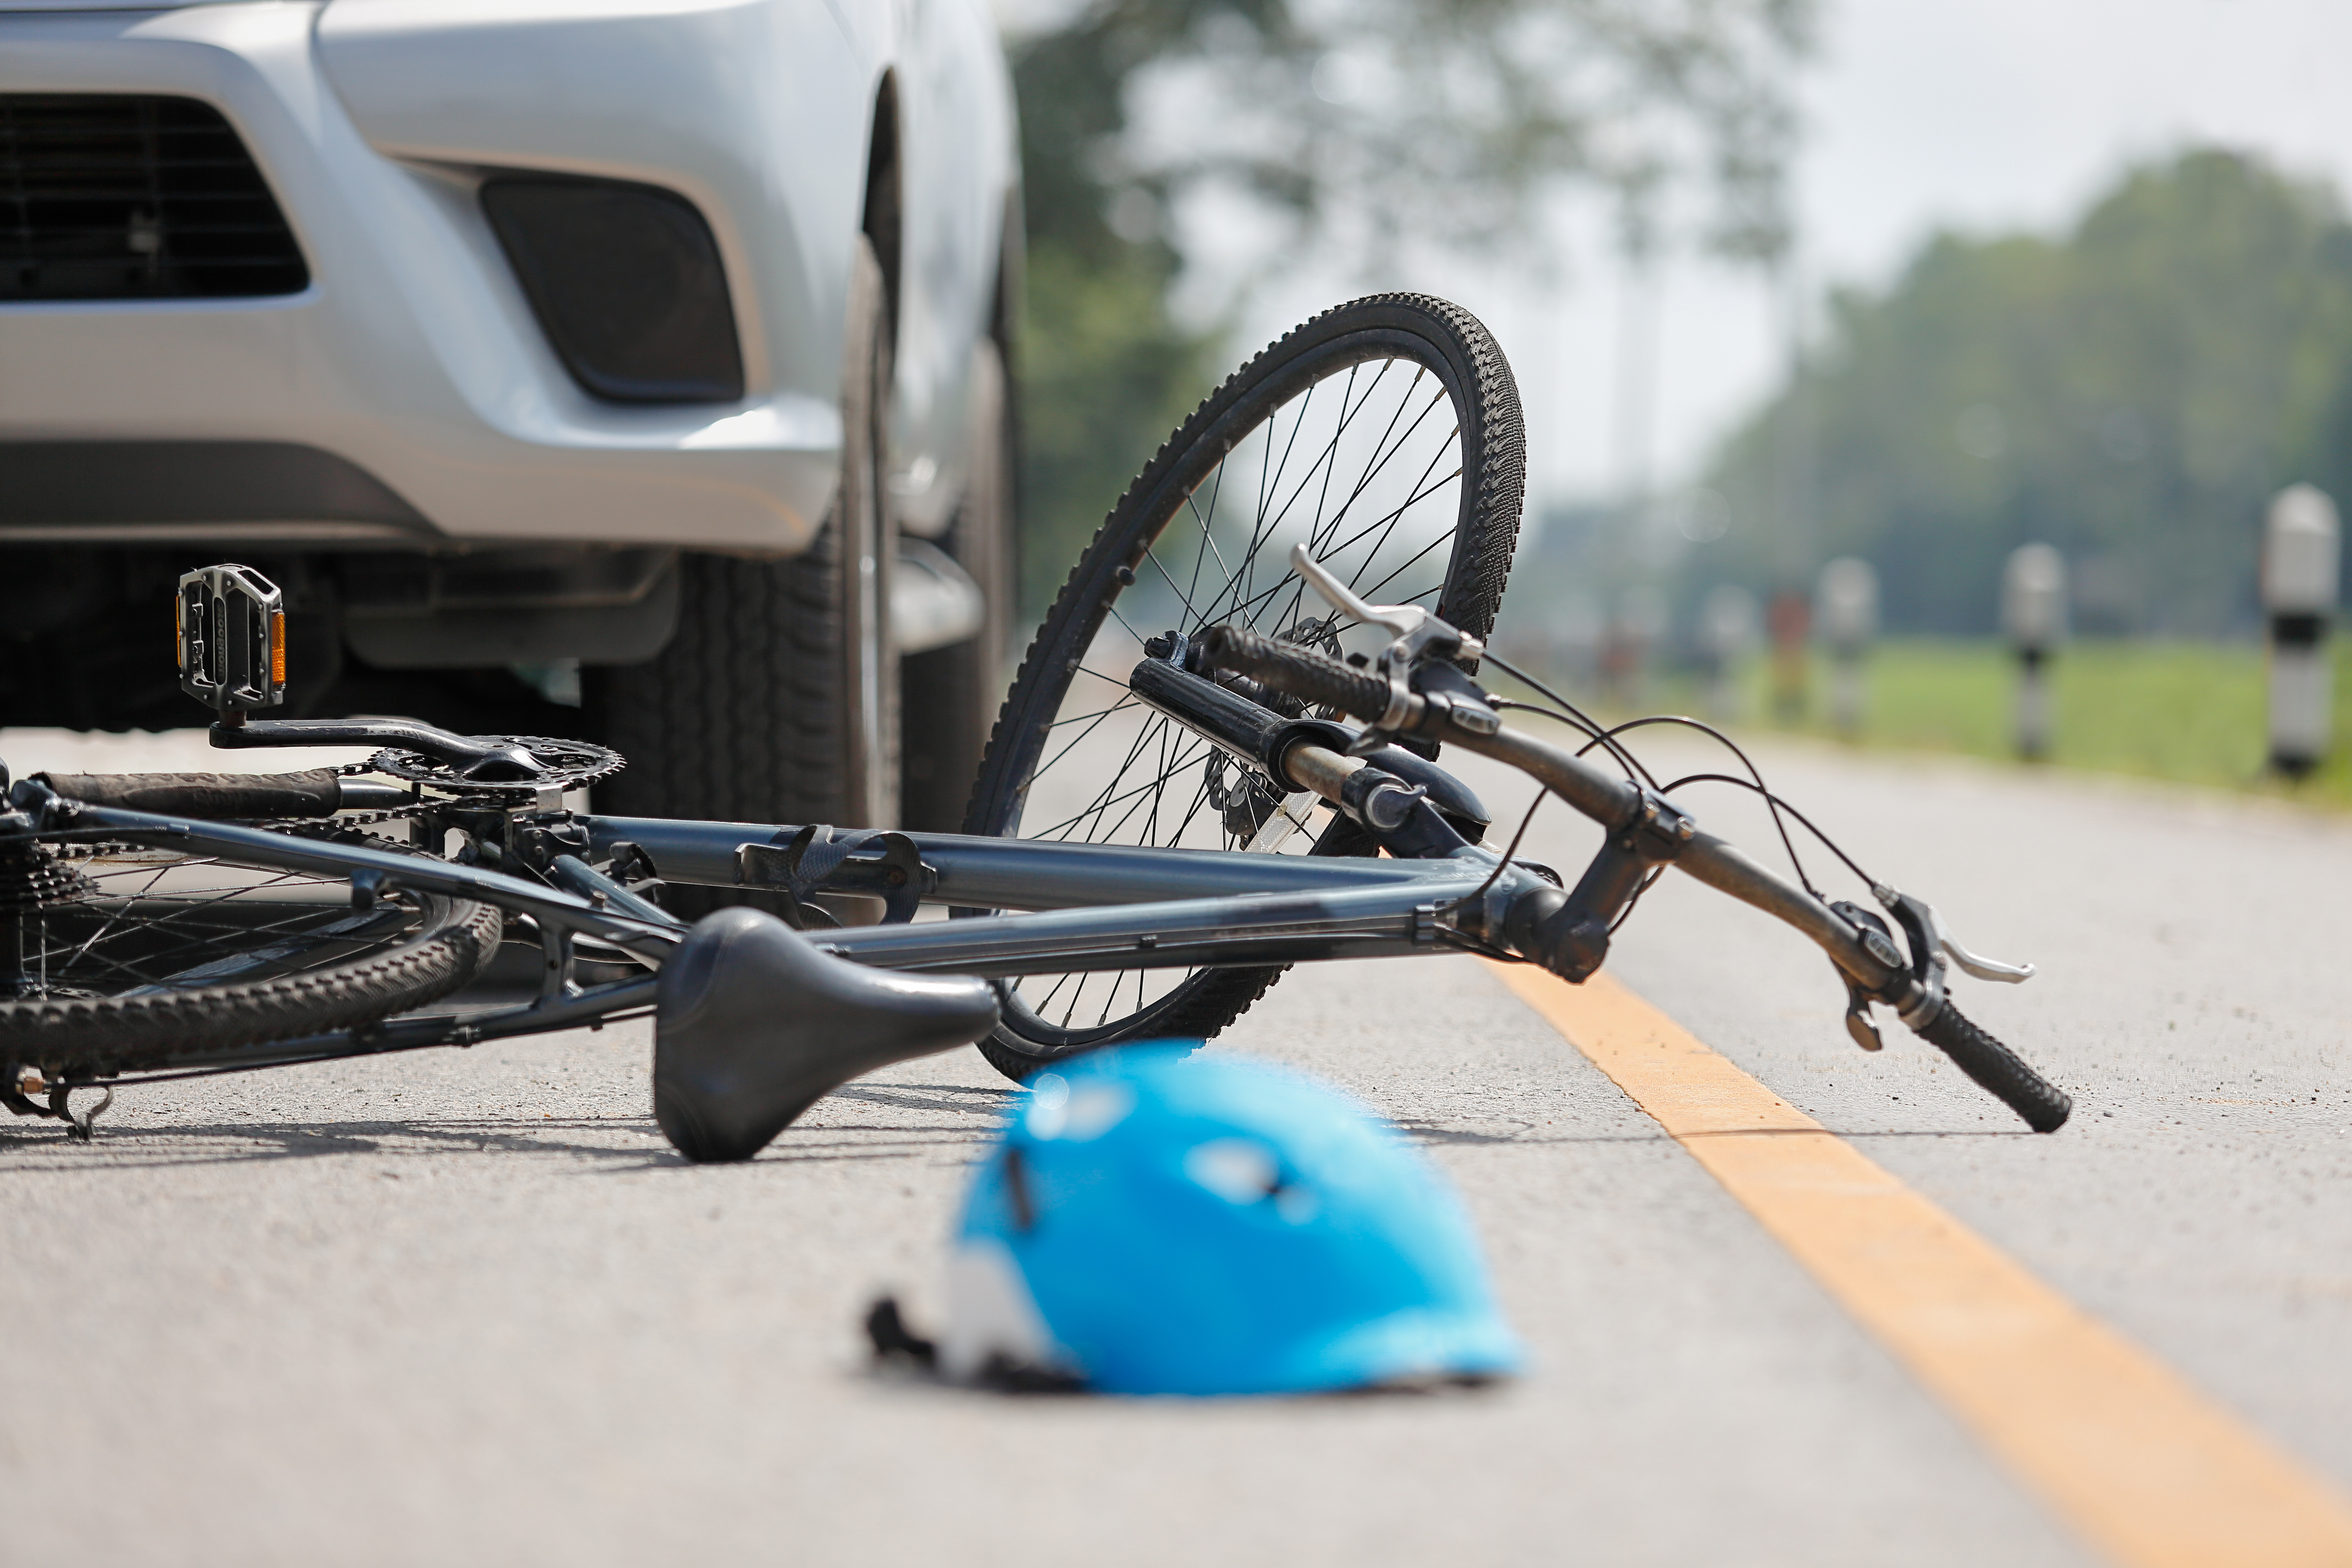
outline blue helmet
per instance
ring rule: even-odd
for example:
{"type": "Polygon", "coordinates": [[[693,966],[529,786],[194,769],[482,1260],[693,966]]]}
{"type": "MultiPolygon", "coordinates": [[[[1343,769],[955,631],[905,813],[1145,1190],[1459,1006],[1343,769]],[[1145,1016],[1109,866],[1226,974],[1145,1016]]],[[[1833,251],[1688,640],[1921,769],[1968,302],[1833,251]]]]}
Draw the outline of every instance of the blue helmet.
{"type": "Polygon", "coordinates": [[[1495,1306],[1472,1228],[1460,1204],[1418,1152],[1335,1090],[1276,1066],[1223,1057],[1187,1059],[1193,1041],[1096,1052],[1035,1079],[969,1191],[948,1280],[950,1320],[939,1352],[950,1377],[1073,1384],[1105,1393],[1216,1394],[1302,1392],[1507,1375],[1519,1365],[1519,1347],[1495,1306]]]}

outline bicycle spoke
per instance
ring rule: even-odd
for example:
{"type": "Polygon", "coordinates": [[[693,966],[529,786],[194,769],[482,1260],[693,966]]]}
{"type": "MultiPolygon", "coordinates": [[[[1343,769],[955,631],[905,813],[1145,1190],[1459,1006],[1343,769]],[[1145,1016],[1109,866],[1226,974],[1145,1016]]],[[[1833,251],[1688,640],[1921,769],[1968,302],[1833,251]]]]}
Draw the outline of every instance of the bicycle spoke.
{"type": "MultiPolygon", "coordinates": [[[[413,935],[423,906],[399,898],[355,910],[348,883],[310,872],[226,861],[209,856],[66,844],[50,852],[79,879],[75,892],[0,919],[0,952],[12,956],[16,967],[0,992],[0,1044],[54,1038],[58,1019],[47,1005],[61,999],[110,1005],[149,995],[217,993],[225,997],[287,976],[333,968],[413,935]]],[[[111,1029],[101,1014],[88,1028],[111,1029]]]]}
{"type": "MultiPolygon", "coordinates": [[[[1128,796],[1115,793],[1126,775],[1126,769],[1133,763],[1150,742],[1150,733],[1139,738],[1119,767],[1112,773],[1111,781],[1089,805],[1074,816],[1049,827],[1028,834],[1032,837],[1060,837],[1072,827],[1128,796]]],[[[1170,721],[1162,717],[1159,724],[1163,727],[1170,721]]]]}
{"type": "MultiPolygon", "coordinates": [[[[1256,611],[1286,589],[1291,596],[1288,616],[1284,617],[1264,617],[1279,625],[1283,620],[1296,617],[1307,589],[1304,580],[1291,575],[1276,583],[1257,602],[1235,606],[1236,613],[1242,614],[1246,623],[1255,626],[1262,624],[1256,611]]],[[[1354,544],[1385,523],[1392,533],[1394,522],[1402,519],[1404,512],[1458,476],[1458,469],[1426,490],[1414,494],[1392,512],[1375,521],[1346,542],[1342,549],[1354,544]]],[[[1368,592],[1360,584],[1360,574],[1370,568],[1369,560],[1351,573],[1344,570],[1339,574],[1343,580],[1354,579],[1349,585],[1360,594],[1368,592]]],[[[1433,534],[1431,545],[1453,541],[1450,533],[1433,534]]],[[[1444,458],[1442,453],[1432,460],[1431,468],[1444,458]]],[[[1339,551],[1326,551],[1325,555],[1337,555],[1339,551]]]]}
{"type": "Polygon", "coordinates": [[[1131,697],[1122,699],[1111,707],[1081,713],[1056,717],[1048,726],[1049,730],[1060,729],[1069,724],[1093,720],[1098,720],[1136,706],[1131,697]]]}
{"type": "Polygon", "coordinates": [[[1071,739],[1066,746],[1051,759],[1040,764],[1033,778],[1042,776],[1056,763],[1067,756],[1084,743],[1101,721],[1099,718],[1095,724],[1090,724],[1087,729],[1071,739]]]}
{"type": "MultiPolygon", "coordinates": [[[[1318,831],[1274,837],[1254,830],[1261,794],[1284,791],[1191,730],[1129,697],[1124,677],[1106,674],[1161,630],[1164,614],[1185,637],[1226,622],[1344,654],[1365,636],[1351,618],[1323,609],[1288,560],[1294,539],[1356,592],[1385,603],[1408,580],[1425,585],[1409,599],[1433,607],[1442,601],[1467,484],[1463,429],[1445,377],[1413,354],[1377,353],[1312,379],[1262,412],[1174,494],[1165,523],[1134,541],[1136,578],[1097,611],[1093,643],[1077,646],[1077,664],[1030,769],[1024,802],[1045,824],[1017,828],[1023,837],[1074,842],[1234,850],[1264,839],[1270,853],[1313,853],[1318,831]]],[[[1012,988],[1012,1012],[1047,1038],[1128,1038],[1162,1006],[1215,971],[1138,969],[1022,976],[1012,988]]]]}
{"type": "MultiPolygon", "coordinates": [[[[1273,531],[1279,526],[1288,510],[1286,505],[1271,518],[1265,514],[1265,497],[1261,495],[1257,517],[1249,543],[1244,553],[1245,562],[1255,562],[1260,545],[1269,541],[1273,531]]],[[[1332,439],[1326,447],[1327,456],[1335,453],[1339,443],[1344,437],[1347,428],[1355,416],[1369,401],[1372,390],[1376,388],[1381,378],[1384,376],[1391,362],[1384,362],[1381,372],[1375,374],[1373,387],[1367,390],[1365,404],[1360,404],[1355,410],[1348,410],[1344,405],[1340,425],[1334,432],[1332,439]]],[[[1242,591],[1238,584],[1234,584],[1237,605],[1234,613],[1238,613],[1242,591]]],[[[1281,572],[1286,576],[1288,572],[1287,563],[1281,563],[1281,572]]],[[[1280,588],[1278,578],[1276,592],[1280,588]]],[[[1297,429],[1294,426],[1294,437],[1297,429]]],[[[1319,466],[1323,459],[1318,459],[1319,466]]]]}

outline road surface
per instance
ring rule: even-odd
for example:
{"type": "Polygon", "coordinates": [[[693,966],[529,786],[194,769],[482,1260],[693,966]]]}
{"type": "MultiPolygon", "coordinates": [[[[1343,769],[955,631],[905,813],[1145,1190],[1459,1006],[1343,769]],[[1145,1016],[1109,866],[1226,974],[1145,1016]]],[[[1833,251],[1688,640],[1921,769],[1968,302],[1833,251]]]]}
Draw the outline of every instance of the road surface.
{"type": "MultiPolygon", "coordinates": [[[[971,1051],[896,1068],[835,1095],[750,1165],[692,1169],[670,1154],[648,1116],[645,1026],[149,1089],[124,1096],[91,1147],[68,1146],[52,1123],[0,1126],[0,1313],[10,1348],[0,1459],[16,1501],[0,1559],[17,1563],[639,1563],[685,1558],[816,1563],[2056,1564],[2099,1559],[1653,1121],[1475,959],[1451,957],[1297,970],[1214,1047],[1291,1061],[1343,1083],[1418,1139],[1465,1193],[1533,1369],[1515,1385],[1477,1393],[1226,1404],[1006,1397],[923,1387],[868,1369],[857,1321],[877,1290],[898,1290],[925,1321],[961,1184],[1013,1091],[971,1051]]],[[[2037,1139],[1899,1028],[1876,1058],[1848,1043],[1828,966],[1802,942],[1695,885],[1668,878],[1622,931],[1611,969],[1653,1004],[2339,1489],[2352,1489],[2352,824],[2282,806],[2149,787],[1785,746],[1762,753],[1774,779],[1877,875],[1936,900],[1970,945],[2043,968],[2015,992],[1963,983],[1970,1011],[2076,1094],[2074,1124],[2037,1139]]],[[[1572,866],[1592,837],[1554,803],[1528,849],[1572,866]]],[[[1765,829],[1745,806],[1693,791],[1704,820],[1762,849],[1765,829]]],[[[1514,821],[1528,786],[1480,771],[1476,784],[1514,821]]],[[[11,732],[0,750],[25,773],[48,741],[11,732]]]]}

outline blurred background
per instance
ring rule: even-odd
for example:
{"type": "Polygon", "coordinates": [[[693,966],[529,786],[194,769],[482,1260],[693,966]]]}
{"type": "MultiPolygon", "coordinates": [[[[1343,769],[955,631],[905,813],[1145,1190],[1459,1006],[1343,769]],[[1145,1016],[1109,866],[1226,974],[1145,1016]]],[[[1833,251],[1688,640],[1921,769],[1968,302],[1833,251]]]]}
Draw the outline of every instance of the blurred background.
{"type": "Polygon", "coordinates": [[[1216,376],[1315,309],[1367,290],[1417,288],[1459,300],[1489,322],[1513,360],[1529,422],[1530,510],[1498,637],[1605,712],[1660,706],[1841,737],[2352,798],[2332,628],[2340,568],[2332,502],[2352,498],[2352,127],[2332,78],[2352,56],[2352,9],[2312,0],[999,0],[1022,97],[1029,251],[1024,361],[1025,597],[1040,608],[1129,479],[1216,376]]]}

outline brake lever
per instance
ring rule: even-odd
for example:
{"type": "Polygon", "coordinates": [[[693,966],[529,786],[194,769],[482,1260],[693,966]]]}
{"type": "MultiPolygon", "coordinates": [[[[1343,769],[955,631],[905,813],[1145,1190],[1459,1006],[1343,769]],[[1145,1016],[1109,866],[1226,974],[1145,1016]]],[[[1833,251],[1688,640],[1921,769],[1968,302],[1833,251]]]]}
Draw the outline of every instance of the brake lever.
{"type": "Polygon", "coordinates": [[[1873,896],[1890,911],[1900,916],[1906,908],[1916,915],[1933,945],[1950,958],[1963,972],[1980,981],[2020,984],[2034,975],[2037,968],[2031,963],[2011,964],[1986,958],[1968,951],[1953,936],[1933,906],[1884,885],[1873,885],[1873,896]]]}
{"type": "MultiPolygon", "coordinates": [[[[1476,658],[1484,654],[1483,641],[1455,627],[1419,605],[1375,605],[1361,598],[1313,558],[1303,542],[1293,544],[1288,557],[1293,567],[1329,606],[1362,624],[1380,626],[1392,634],[1392,639],[1374,658],[1374,668],[1389,685],[1390,700],[1386,711],[1360,735],[1348,754],[1361,755],[1390,742],[1412,712],[1415,694],[1408,679],[1426,653],[1476,658]]],[[[1493,724],[1493,715],[1477,703],[1477,710],[1493,724]]]]}
{"type": "Polygon", "coordinates": [[[1288,556],[1292,565],[1331,607],[1364,624],[1378,626],[1393,633],[1393,640],[1379,658],[1384,668],[1391,659],[1408,666],[1430,649],[1477,658],[1485,652],[1480,640],[1455,628],[1419,605],[1374,605],[1360,597],[1312,557],[1304,543],[1295,543],[1288,556]]]}

